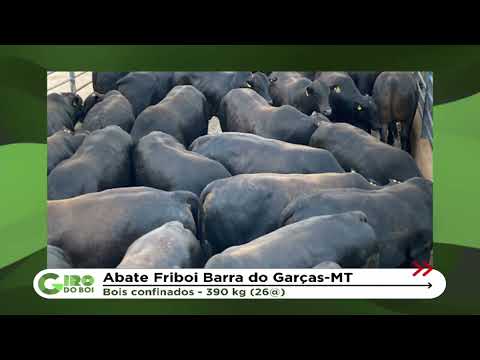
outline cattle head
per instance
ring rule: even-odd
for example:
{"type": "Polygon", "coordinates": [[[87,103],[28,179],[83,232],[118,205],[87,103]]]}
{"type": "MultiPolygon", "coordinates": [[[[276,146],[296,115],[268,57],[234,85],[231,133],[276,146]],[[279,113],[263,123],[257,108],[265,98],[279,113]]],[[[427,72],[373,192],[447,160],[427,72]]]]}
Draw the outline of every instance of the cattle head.
{"type": "Polygon", "coordinates": [[[327,117],[331,115],[332,111],[329,101],[330,91],[329,87],[321,80],[316,80],[306,87],[305,92],[301,96],[303,97],[301,102],[303,103],[306,109],[311,109],[327,117]]]}
{"type": "Polygon", "coordinates": [[[94,92],[88,96],[85,100],[83,108],[82,115],[80,121],[84,121],[83,120],[92,107],[103,99],[104,95],[101,94],[96,92],[94,92]]]}
{"type": "Polygon", "coordinates": [[[251,75],[249,79],[246,80],[242,87],[251,89],[255,91],[260,95],[267,101],[269,105],[273,105],[273,101],[270,96],[269,89],[269,79],[264,73],[260,72],[256,72],[251,75]]]}
{"type": "Polygon", "coordinates": [[[271,85],[275,83],[278,79],[278,77],[270,75],[269,75],[268,79],[270,84],[271,85]]]}
{"type": "Polygon", "coordinates": [[[362,95],[349,75],[338,76],[330,86],[330,101],[333,111],[333,121],[347,122],[359,127],[367,131],[380,128],[376,103],[372,97],[368,95],[362,95]]]}
{"type": "Polygon", "coordinates": [[[82,98],[78,95],[74,93],[61,93],[61,94],[64,98],[70,111],[69,111],[75,123],[82,117],[83,111],[83,102],[82,98]]]}
{"type": "Polygon", "coordinates": [[[377,106],[372,97],[367,95],[357,97],[353,101],[353,116],[356,124],[365,125],[366,128],[370,128],[374,130],[377,130],[381,128],[381,125],[379,121],[378,114],[377,106]]]}

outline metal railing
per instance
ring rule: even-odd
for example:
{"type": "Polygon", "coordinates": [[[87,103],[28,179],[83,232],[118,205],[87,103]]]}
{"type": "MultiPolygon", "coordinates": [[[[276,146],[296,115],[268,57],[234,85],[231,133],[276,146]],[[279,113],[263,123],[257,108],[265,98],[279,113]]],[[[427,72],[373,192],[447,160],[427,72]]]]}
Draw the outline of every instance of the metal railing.
{"type": "Polygon", "coordinates": [[[417,83],[419,92],[419,113],[422,120],[422,130],[421,137],[428,138],[433,149],[433,119],[432,115],[433,105],[433,74],[430,72],[416,72],[417,83]]]}
{"type": "MultiPolygon", "coordinates": [[[[68,83],[70,84],[70,92],[75,93],[77,93],[84,88],[91,84],[92,84],[92,80],[89,81],[85,83],[79,87],[77,85],[77,80],[78,78],[90,73],[90,72],[85,71],[83,72],[78,73],[80,74],[75,74],[75,72],[68,72],[68,76],[66,80],[63,80],[47,88],[47,92],[51,91],[64,85],[68,83]]],[[[47,71],[47,77],[51,76],[52,75],[58,72],[54,71],[47,71]]]]}

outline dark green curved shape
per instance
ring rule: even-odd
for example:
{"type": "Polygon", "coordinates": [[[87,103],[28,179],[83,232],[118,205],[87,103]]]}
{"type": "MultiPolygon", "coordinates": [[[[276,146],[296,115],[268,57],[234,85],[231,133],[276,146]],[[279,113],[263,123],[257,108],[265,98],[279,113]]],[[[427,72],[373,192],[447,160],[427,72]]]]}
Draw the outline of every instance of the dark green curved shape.
{"type": "Polygon", "coordinates": [[[0,97],[2,100],[0,106],[0,144],[6,144],[15,142],[28,143],[46,143],[46,70],[34,62],[18,57],[0,56],[0,97]]]}

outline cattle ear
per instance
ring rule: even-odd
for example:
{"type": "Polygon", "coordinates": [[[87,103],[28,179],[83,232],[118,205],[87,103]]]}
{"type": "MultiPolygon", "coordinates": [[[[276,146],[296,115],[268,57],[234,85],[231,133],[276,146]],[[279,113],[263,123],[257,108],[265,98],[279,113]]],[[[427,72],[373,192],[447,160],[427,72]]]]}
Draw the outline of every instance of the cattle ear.
{"type": "Polygon", "coordinates": [[[309,96],[312,95],[314,91],[312,87],[311,86],[307,86],[305,94],[307,95],[305,96],[309,96]]]}

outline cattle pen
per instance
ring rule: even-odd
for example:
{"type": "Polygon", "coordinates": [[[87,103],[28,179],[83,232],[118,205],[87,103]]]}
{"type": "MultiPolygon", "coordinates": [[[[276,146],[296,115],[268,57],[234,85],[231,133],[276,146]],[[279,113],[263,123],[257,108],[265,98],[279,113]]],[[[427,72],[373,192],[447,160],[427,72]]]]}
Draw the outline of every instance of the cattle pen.
{"type": "Polygon", "coordinates": [[[48,71],[47,74],[47,94],[54,92],[70,92],[75,93],[79,95],[84,99],[93,92],[92,79],[92,73],[87,71],[77,72],[70,72],[48,71]]]}
{"type": "MultiPolygon", "coordinates": [[[[423,175],[428,179],[433,180],[433,117],[432,113],[433,103],[433,74],[430,72],[414,72],[419,93],[419,97],[417,109],[411,133],[412,145],[412,154],[423,175]]],[[[93,93],[92,72],[85,71],[73,72],[47,71],[47,94],[55,92],[71,92],[79,95],[84,100],[93,93]]],[[[209,134],[222,132],[217,118],[213,117],[209,124],[209,134]]]]}

